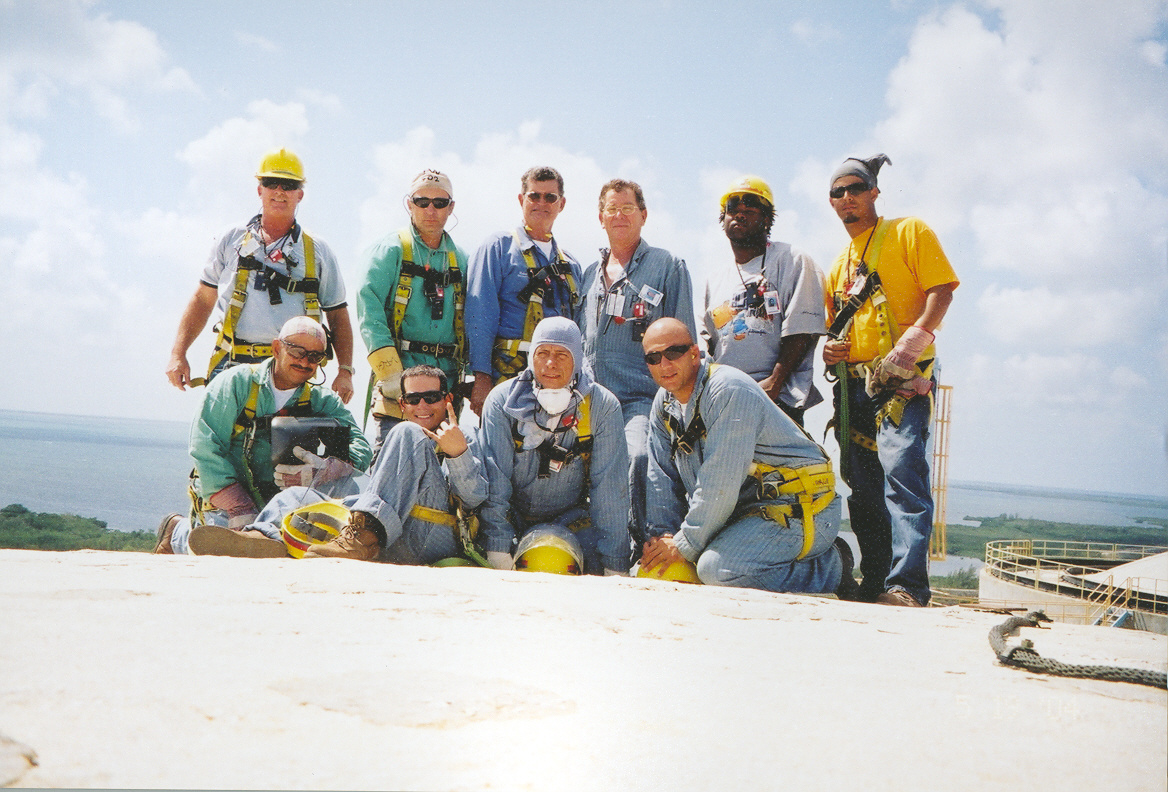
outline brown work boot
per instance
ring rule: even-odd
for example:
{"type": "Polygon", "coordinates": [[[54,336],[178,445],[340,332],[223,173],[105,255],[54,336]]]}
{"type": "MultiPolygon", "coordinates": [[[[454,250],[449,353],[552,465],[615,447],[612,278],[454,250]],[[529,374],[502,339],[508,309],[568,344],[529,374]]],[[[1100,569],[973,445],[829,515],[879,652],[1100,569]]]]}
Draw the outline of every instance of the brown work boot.
{"type": "Polygon", "coordinates": [[[224,527],[203,524],[192,529],[189,539],[189,546],[192,554],[200,556],[225,556],[245,558],[287,558],[287,549],[284,543],[269,538],[259,531],[253,530],[237,531],[224,527]]]}
{"type": "Polygon", "coordinates": [[[897,588],[878,595],[875,601],[879,604],[893,606],[919,608],[925,606],[916,600],[913,596],[903,589],[897,588]]]}
{"type": "Polygon", "coordinates": [[[157,544],[153,551],[154,554],[173,554],[171,543],[174,528],[181,517],[176,513],[172,513],[163,518],[156,532],[157,538],[157,544]]]}
{"type": "Polygon", "coordinates": [[[353,511],[348,522],[337,537],[325,544],[314,544],[309,547],[303,557],[344,558],[367,561],[376,560],[381,550],[379,534],[384,534],[384,529],[377,531],[381,524],[369,513],[358,511],[353,511]]]}

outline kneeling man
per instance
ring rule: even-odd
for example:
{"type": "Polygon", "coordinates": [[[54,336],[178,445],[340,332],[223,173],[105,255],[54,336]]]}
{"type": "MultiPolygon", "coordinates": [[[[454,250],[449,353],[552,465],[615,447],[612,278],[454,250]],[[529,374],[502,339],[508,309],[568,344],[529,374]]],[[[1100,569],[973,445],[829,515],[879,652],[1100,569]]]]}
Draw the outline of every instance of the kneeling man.
{"type": "Polygon", "coordinates": [[[628,459],[621,406],[613,394],[593,380],[583,363],[582,335],[576,324],[564,316],[544,319],[534,328],[527,367],[515,378],[503,382],[492,390],[484,403],[482,437],[490,491],[479,520],[489,558],[496,568],[510,568],[514,542],[529,533],[544,531],[551,536],[569,529],[581,549],[586,574],[625,574],[630,566],[628,459]]]}
{"type": "Polygon", "coordinates": [[[399,403],[404,420],[390,429],[359,497],[345,501],[351,512],[350,520],[337,538],[327,544],[311,546],[303,556],[376,560],[402,564],[431,564],[439,560],[460,555],[462,551],[454,508],[476,509],[487,496],[487,479],[456,419],[448,377],[440,368],[420,364],[402,372],[399,403]]]}
{"type": "Polygon", "coordinates": [[[737,368],[712,363],[700,353],[684,323],[665,317],[649,327],[642,342],[648,369],[659,386],[650,418],[647,518],[650,538],[644,545],[641,564],[647,572],[683,559],[694,564],[702,583],[756,588],[778,592],[832,592],[851,582],[851,554],[837,537],[841,508],[834,491],[834,477],[824,451],[773,403],[757,383],[737,368]]]}

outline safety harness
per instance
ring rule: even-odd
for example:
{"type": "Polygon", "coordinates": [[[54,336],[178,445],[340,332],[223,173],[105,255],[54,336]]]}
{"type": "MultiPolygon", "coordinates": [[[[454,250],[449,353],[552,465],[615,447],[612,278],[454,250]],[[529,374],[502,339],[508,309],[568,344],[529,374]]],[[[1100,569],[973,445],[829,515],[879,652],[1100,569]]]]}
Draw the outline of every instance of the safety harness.
{"type": "MultiPolygon", "coordinates": [[[[261,508],[279,490],[263,482],[257,484],[252,466],[255,441],[258,433],[269,431],[273,417],[288,416],[304,417],[312,415],[311,400],[312,385],[308,382],[303,384],[296,395],[278,411],[272,415],[256,418],[261,383],[254,375],[248,397],[232,428],[231,445],[243,434],[242,460],[245,480],[244,484],[256,505],[261,508]]],[[[204,512],[208,510],[208,501],[199,494],[197,467],[190,474],[189,494],[192,502],[192,524],[202,524],[204,512]]],[[[250,364],[255,375],[264,363],[250,364]]]]}
{"type": "MultiPolygon", "coordinates": [[[[876,326],[878,331],[877,356],[873,361],[854,363],[840,362],[835,365],[834,373],[840,384],[840,404],[837,416],[828,426],[837,425],[839,432],[841,474],[845,481],[850,481],[849,445],[854,443],[874,453],[877,449],[876,439],[852,426],[848,388],[861,386],[848,380],[867,380],[883,358],[892,350],[901,333],[877,272],[881,249],[891,222],[882,219],[867,241],[857,268],[857,277],[862,279],[859,289],[852,289],[846,300],[841,292],[834,292],[833,299],[835,316],[828,330],[829,336],[840,341],[850,333],[855,315],[864,304],[870,300],[876,309],[876,326]]],[[[894,392],[877,410],[875,422],[877,428],[886,417],[895,425],[899,425],[909,398],[894,392]]],[[[932,377],[934,359],[930,358],[916,363],[919,375],[927,380],[932,377]]]]}
{"type": "MultiPolygon", "coordinates": [[[[590,481],[590,462],[593,443],[590,418],[591,408],[591,394],[584,397],[571,423],[559,427],[535,449],[539,455],[538,478],[549,478],[552,474],[560,471],[574,459],[578,457],[583,459],[585,467],[585,479],[590,481]],[[562,434],[566,440],[566,429],[576,428],[576,441],[570,450],[555,440],[557,434],[562,434]]],[[[523,450],[524,439],[515,423],[511,429],[517,452],[523,450]]]]}
{"type": "MultiPolygon", "coordinates": [[[[756,502],[741,507],[732,514],[730,523],[748,516],[759,516],[788,528],[789,518],[796,516],[802,518],[803,542],[797,560],[806,557],[812,548],[815,538],[814,517],[825,509],[835,499],[835,477],[829,461],[800,467],[778,466],[753,460],[746,474],[758,482],[757,497],[759,501],[774,501],[786,496],[795,496],[796,503],[780,504],[756,502]]],[[[686,427],[668,411],[662,410],[662,419],[670,438],[671,460],[679,451],[686,454],[694,453],[697,443],[706,437],[706,428],[700,412],[701,402],[710,374],[720,364],[710,364],[699,388],[694,408],[694,417],[686,427]]]]}
{"type": "Polygon", "coordinates": [[[577,286],[569,260],[557,246],[555,260],[542,267],[538,266],[534,253],[534,245],[524,250],[522,246],[525,236],[520,228],[513,232],[514,244],[521,250],[526,266],[529,282],[518,294],[519,301],[527,305],[522,339],[496,338],[491,362],[501,379],[515,376],[526,367],[530,342],[536,326],[544,317],[544,301],[549,289],[553,289],[554,281],[558,280],[565,284],[569,291],[569,309],[577,303],[579,296],[577,286]]]}
{"type": "MultiPolygon", "coordinates": [[[[407,352],[432,355],[437,359],[453,360],[456,365],[452,383],[457,384],[461,379],[461,372],[465,360],[466,340],[464,310],[465,289],[455,250],[447,251],[448,264],[445,271],[434,270],[428,265],[418,265],[414,260],[411,230],[399,229],[398,235],[402,252],[402,258],[396,289],[388,295],[384,306],[394,347],[398,353],[407,352]],[[441,321],[445,315],[445,289],[453,287],[455,344],[430,343],[402,338],[402,327],[417,278],[423,279],[422,292],[430,307],[432,321],[441,321]]],[[[365,414],[367,418],[376,401],[380,402],[375,415],[385,414],[394,418],[402,418],[399,406],[391,400],[374,399],[377,372],[371,372],[366,398],[365,414]]]]}
{"type": "MultiPolygon", "coordinates": [[[[272,343],[260,344],[244,342],[235,338],[235,332],[255,274],[256,289],[266,288],[271,305],[282,304],[281,292],[304,294],[304,313],[316,321],[321,321],[321,309],[319,299],[320,281],[316,274],[315,244],[309,234],[301,232],[304,240],[305,278],[294,280],[257,260],[254,255],[239,255],[232,293],[223,319],[219,324],[215,348],[211,356],[206,377],[191,379],[192,386],[205,385],[218,365],[226,358],[252,363],[272,356],[272,343]]],[[[253,233],[250,227],[240,246],[248,242],[253,233]]]]}
{"type": "Polygon", "coordinates": [[[448,265],[443,273],[432,269],[429,265],[421,266],[415,263],[413,255],[412,234],[407,228],[398,231],[402,252],[402,262],[397,286],[392,298],[392,308],[388,298],[385,306],[387,316],[392,315],[392,337],[399,352],[411,352],[428,354],[440,358],[453,359],[461,364],[466,346],[466,339],[464,319],[464,286],[455,250],[447,251],[448,265]],[[423,279],[423,293],[431,309],[431,319],[438,322],[444,318],[445,292],[446,287],[454,287],[454,324],[456,340],[454,344],[425,343],[402,338],[401,331],[416,277],[423,279]]]}

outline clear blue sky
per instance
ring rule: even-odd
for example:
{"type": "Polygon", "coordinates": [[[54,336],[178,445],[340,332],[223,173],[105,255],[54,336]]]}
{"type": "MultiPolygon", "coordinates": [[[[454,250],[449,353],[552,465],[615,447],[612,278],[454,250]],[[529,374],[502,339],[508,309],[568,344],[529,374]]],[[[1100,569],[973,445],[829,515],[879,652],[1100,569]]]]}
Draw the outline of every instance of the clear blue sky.
{"type": "MultiPolygon", "coordinates": [[[[825,270],[847,239],[826,201],[827,177],[843,157],[886,152],[894,163],[880,175],[886,216],[919,215],[936,229],[963,282],[939,339],[943,380],[955,387],[950,476],[959,479],[1168,495],[1165,443],[1168,373],[1168,2],[992,2],[481,3],[473,2],[88,2],[0,0],[0,257],[11,275],[0,327],[10,354],[0,408],[188,420],[199,397],[167,386],[163,371],[178,319],[216,236],[258,210],[252,174],[263,150],[287,144],[304,158],[309,182],[300,220],[338,253],[351,295],[361,279],[363,247],[406,221],[400,198],[412,175],[425,166],[449,172],[457,194],[455,240],[466,250],[517,221],[518,175],[532,164],[551,164],[565,173],[568,204],[555,229],[561,242],[587,264],[604,241],[594,209],[599,186],[616,175],[643,183],[651,211],[645,237],[687,259],[698,292],[707,272],[731,265],[729,249],[716,223],[717,198],[732,177],[753,172],[771,182],[780,209],[774,235],[808,251],[825,270]]],[[[192,365],[202,366],[210,347],[209,330],[191,352],[192,365]]],[[[820,406],[807,417],[819,433],[830,410],[820,406]]]]}

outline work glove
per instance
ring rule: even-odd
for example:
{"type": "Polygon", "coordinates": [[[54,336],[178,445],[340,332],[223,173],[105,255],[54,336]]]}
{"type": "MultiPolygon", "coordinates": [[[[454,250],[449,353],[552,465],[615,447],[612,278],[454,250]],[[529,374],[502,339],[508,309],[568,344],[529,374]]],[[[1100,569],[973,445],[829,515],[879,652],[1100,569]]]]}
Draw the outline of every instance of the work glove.
{"type": "Polygon", "coordinates": [[[867,386],[870,395],[883,390],[900,388],[917,376],[916,364],[922,353],[934,341],[934,334],[923,328],[914,325],[907,329],[890,352],[877,362],[867,386]]]}
{"type": "Polygon", "coordinates": [[[376,386],[385,399],[396,402],[401,396],[401,380],[400,376],[403,369],[399,354],[395,348],[387,345],[369,354],[367,359],[377,380],[376,386]]]}
{"type": "Polygon", "coordinates": [[[226,513],[228,517],[228,527],[232,530],[240,530],[254,521],[258,514],[254,502],[242,484],[236,482],[211,495],[208,500],[213,507],[226,513]]]}
{"type": "Polygon", "coordinates": [[[293,450],[293,454],[305,463],[301,465],[282,464],[276,466],[274,476],[275,483],[283,490],[293,486],[318,487],[354,474],[356,469],[348,463],[334,457],[322,458],[297,445],[293,450]]]}
{"type": "Polygon", "coordinates": [[[514,564],[510,554],[502,551],[487,551],[486,557],[492,568],[500,570],[509,570],[513,569],[514,564]]]}

